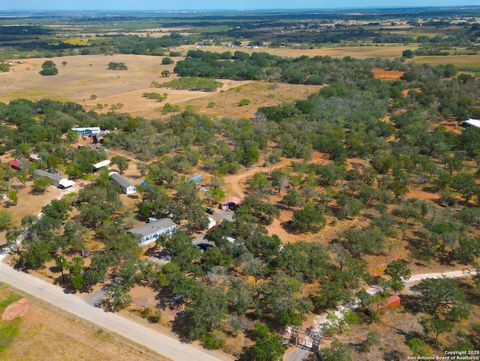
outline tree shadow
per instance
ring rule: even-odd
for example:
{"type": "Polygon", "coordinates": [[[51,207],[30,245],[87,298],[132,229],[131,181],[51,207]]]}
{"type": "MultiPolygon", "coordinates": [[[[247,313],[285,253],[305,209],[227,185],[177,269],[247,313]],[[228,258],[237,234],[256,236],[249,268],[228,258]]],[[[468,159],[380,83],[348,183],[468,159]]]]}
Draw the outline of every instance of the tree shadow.
{"type": "Polygon", "coordinates": [[[172,330],[179,338],[181,342],[189,343],[195,340],[191,333],[192,329],[194,325],[194,321],[191,313],[187,311],[181,311],[177,313],[175,318],[172,322],[172,330]]]}
{"type": "Polygon", "coordinates": [[[423,312],[422,308],[421,307],[421,303],[417,301],[419,298],[415,296],[411,295],[405,295],[403,296],[402,297],[402,304],[406,311],[407,311],[415,315],[416,314],[423,312]]]}
{"type": "Polygon", "coordinates": [[[388,351],[383,354],[383,360],[386,361],[401,361],[405,360],[405,354],[397,350],[391,350],[393,351],[388,351]]]}

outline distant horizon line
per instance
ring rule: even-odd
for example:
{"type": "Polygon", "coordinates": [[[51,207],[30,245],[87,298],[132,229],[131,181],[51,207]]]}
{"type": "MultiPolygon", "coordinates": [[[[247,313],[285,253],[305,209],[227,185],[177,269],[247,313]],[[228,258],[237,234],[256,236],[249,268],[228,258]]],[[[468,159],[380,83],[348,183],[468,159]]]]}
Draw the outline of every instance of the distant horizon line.
{"type": "Polygon", "coordinates": [[[110,9],[106,8],[98,9],[47,9],[0,9],[0,13],[11,12],[95,12],[137,12],[152,11],[159,12],[163,11],[168,12],[235,12],[258,11],[264,12],[267,11],[309,11],[313,10],[320,11],[325,11],[340,10],[344,11],[353,10],[394,10],[417,9],[449,9],[456,8],[460,9],[465,8],[480,8],[480,3],[475,5],[447,5],[435,6],[431,5],[419,6],[371,6],[353,7],[349,6],[345,7],[325,7],[319,8],[315,7],[293,8],[250,8],[238,9],[205,8],[165,9],[155,8],[133,9],[110,9]]]}

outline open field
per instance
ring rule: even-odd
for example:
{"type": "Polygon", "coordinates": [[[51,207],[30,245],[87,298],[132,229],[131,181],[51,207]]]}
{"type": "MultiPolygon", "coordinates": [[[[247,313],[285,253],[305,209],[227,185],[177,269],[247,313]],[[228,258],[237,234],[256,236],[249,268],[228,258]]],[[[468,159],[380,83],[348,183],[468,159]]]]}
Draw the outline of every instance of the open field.
{"type": "Polygon", "coordinates": [[[480,55],[450,55],[446,56],[425,56],[415,57],[414,61],[418,63],[428,64],[432,65],[451,64],[455,65],[459,70],[480,71],[480,55]]]}
{"type": "Polygon", "coordinates": [[[137,55],[115,55],[111,56],[99,55],[92,56],[73,56],[49,59],[45,58],[28,59],[15,62],[10,72],[0,75],[0,102],[18,98],[27,98],[32,99],[49,98],[61,100],[69,100],[83,103],[93,95],[97,97],[96,103],[102,103],[101,98],[117,94],[127,94],[135,90],[148,88],[152,80],[158,80],[162,70],[172,70],[173,65],[161,65],[161,57],[137,55]],[[42,76],[38,73],[41,68],[41,64],[48,59],[56,62],[60,74],[50,77],[42,76]],[[107,63],[112,62],[125,62],[129,69],[125,71],[117,70],[107,70],[107,63]],[[61,65],[64,60],[68,65],[61,65]]]}
{"type": "Polygon", "coordinates": [[[259,107],[276,105],[287,102],[308,97],[312,93],[318,92],[321,86],[311,85],[292,84],[280,83],[276,84],[264,82],[249,82],[247,84],[231,88],[226,91],[222,91],[180,103],[181,107],[192,106],[198,113],[208,115],[214,117],[228,116],[241,118],[242,117],[252,117],[259,107]],[[251,102],[247,105],[239,106],[240,99],[247,99],[251,102]]]}
{"type": "MultiPolygon", "coordinates": [[[[321,56],[342,57],[349,56],[357,58],[382,57],[391,58],[400,57],[405,49],[415,49],[417,46],[391,45],[384,45],[370,46],[347,47],[325,47],[312,49],[308,48],[303,49],[299,48],[275,48],[259,47],[255,49],[245,48],[232,48],[220,46],[213,46],[203,47],[202,50],[215,52],[236,51],[243,51],[248,53],[259,52],[266,52],[274,55],[290,57],[298,57],[304,55],[312,57],[315,56],[321,56]]],[[[180,49],[187,51],[188,50],[195,49],[195,46],[184,46],[180,49]]]]}
{"type": "MultiPolygon", "coordinates": [[[[175,104],[211,95],[211,92],[155,88],[149,87],[152,81],[164,82],[174,77],[161,78],[160,73],[164,70],[173,70],[173,65],[161,65],[161,57],[138,55],[95,55],[93,56],[71,56],[51,59],[57,64],[60,73],[56,76],[46,77],[38,74],[42,64],[48,58],[29,59],[14,63],[11,72],[0,74],[0,101],[7,102],[13,99],[26,98],[33,100],[48,98],[57,100],[78,102],[88,109],[95,109],[98,103],[102,105],[102,111],[110,111],[112,105],[123,104],[117,111],[126,112],[136,115],[155,117],[161,115],[161,109],[165,103],[175,104]],[[145,92],[167,93],[167,99],[162,103],[142,97],[145,92]],[[127,63],[128,70],[107,70],[107,65],[110,61],[127,63]],[[63,61],[67,61],[67,65],[62,65],[63,61]]],[[[223,86],[216,91],[220,92],[249,83],[244,81],[222,80],[223,86]]],[[[304,93],[300,93],[298,97],[302,97],[304,93]]]]}
{"type": "MultiPolygon", "coordinates": [[[[0,321],[0,325],[10,323],[19,324],[17,334],[5,349],[4,353],[0,354],[0,359],[6,361],[42,361],[91,360],[114,361],[167,360],[160,355],[136,345],[131,342],[112,333],[103,330],[73,316],[60,311],[52,306],[44,304],[40,301],[27,296],[29,303],[27,314],[20,319],[9,321],[0,321]]],[[[18,299],[23,295],[0,284],[0,301],[9,296],[18,299]]]]}

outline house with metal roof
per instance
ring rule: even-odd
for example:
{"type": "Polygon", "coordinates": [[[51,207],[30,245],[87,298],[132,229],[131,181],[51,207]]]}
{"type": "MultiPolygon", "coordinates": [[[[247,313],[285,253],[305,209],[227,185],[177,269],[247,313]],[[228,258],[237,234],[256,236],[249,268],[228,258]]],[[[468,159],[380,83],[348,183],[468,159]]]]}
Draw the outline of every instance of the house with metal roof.
{"type": "Polygon", "coordinates": [[[37,177],[43,177],[49,179],[51,184],[63,189],[71,187],[75,185],[75,182],[65,177],[58,174],[47,172],[43,170],[38,169],[33,171],[33,175],[37,177]]]}
{"type": "Polygon", "coordinates": [[[95,134],[100,133],[101,130],[100,127],[77,127],[71,129],[76,132],[81,136],[89,136],[95,134]]]}
{"type": "Polygon", "coordinates": [[[109,160],[103,160],[93,165],[94,171],[97,171],[102,168],[107,167],[111,164],[111,161],[109,160]]]}
{"type": "Polygon", "coordinates": [[[139,242],[142,247],[152,243],[156,241],[161,235],[169,235],[173,233],[176,229],[176,224],[169,218],[162,218],[160,219],[128,230],[129,233],[136,235],[140,238],[139,242]]]}
{"type": "Polygon", "coordinates": [[[136,193],[136,189],[135,185],[126,178],[116,172],[110,172],[109,175],[112,181],[119,185],[123,192],[128,195],[134,194],[136,193]]]}

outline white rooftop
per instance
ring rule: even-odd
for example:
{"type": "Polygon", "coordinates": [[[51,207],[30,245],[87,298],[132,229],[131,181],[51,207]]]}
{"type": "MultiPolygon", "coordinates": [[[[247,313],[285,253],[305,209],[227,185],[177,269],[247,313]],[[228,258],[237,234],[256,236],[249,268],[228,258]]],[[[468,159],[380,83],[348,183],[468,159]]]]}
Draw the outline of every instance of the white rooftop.
{"type": "Polygon", "coordinates": [[[111,161],[109,160],[104,160],[102,161],[97,163],[92,166],[96,169],[99,169],[103,167],[109,166],[111,163],[111,161]]]}
{"type": "Polygon", "coordinates": [[[474,119],[469,119],[464,122],[465,123],[475,127],[480,128],[480,120],[474,119]]]}

